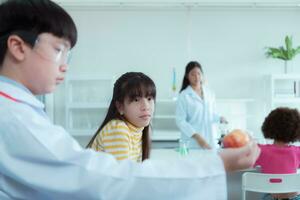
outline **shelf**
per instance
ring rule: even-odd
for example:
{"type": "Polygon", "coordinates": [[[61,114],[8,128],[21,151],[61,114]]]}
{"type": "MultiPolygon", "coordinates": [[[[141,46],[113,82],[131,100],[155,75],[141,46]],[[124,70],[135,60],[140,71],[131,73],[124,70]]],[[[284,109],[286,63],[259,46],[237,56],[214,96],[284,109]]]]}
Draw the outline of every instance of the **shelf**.
{"type": "Polygon", "coordinates": [[[152,141],[178,141],[180,137],[180,131],[174,130],[163,130],[155,129],[154,131],[153,129],[152,141]]]}
{"type": "Polygon", "coordinates": [[[66,128],[73,136],[78,137],[91,137],[104,119],[108,108],[110,100],[112,96],[114,77],[103,77],[92,74],[86,75],[77,76],[73,76],[67,77],[65,84],[65,92],[66,96],[65,101],[65,114],[66,128]]]}
{"type": "Polygon", "coordinates": [[[300,98],[298,97],[299,98],[293,97],[289,98],[278,98],[274,99],[276,98],[273,99],[274,103],[300,103],[300,98]]]}
{"type": "Polygon", "coordinates": [[[267,97],[269,105],[269,112],[274,109],[278,107],[294,107],[296,103],[300,105],[300,74],[272,74],[267,77],[267,97]]]}
{"type": "Polygon", "coordinates": [[[154,121],[156,119],[174,119],[177,117],[174,115],[155,115],[154,117],[154,121]]]}
{"type": "Polygon", "coordinates": [[[242,114],[229,114],[231,113],[227,114],[226,116],[238,118],[251,118],[255,117],[255,115],[240,113],[242,114]]]}
{"type": "MultiPolygon", "coordinates": [[[[178,141],[180,137],[180,132],[175,130],[153,130],[153,134],[151,138],[153,142],[154,141],[178,141]]],[[[69,129],[70,134],[75,137],[92,137],[96,131],[97,130],[92,129],[80,130],[71,129],[70,131],[69,129]]]]}
{"type": "Polygon", "coordinates": [[[109,104],[105,103],[70,103],[66,105],[68,107],[66,108],[73,109],[90,109],[94,108],[99,109],[107,109],[109,106],[109,104]]]}
{"type": "Polygon", "coordinates": [[[221,97],[220,99],[216,99],[216,102],[219,103],[251,103],[255,101],[254,99],[250,98],[228,98],[228,99],[226,98],[222,99],[221,97]]]}
{"type": "Polygon", "coordinates": [[[82,136],[87,137],[92,137],[96,131],[95,129],[88,129],[82,130],[70,129],[69,132],[72,136],[77,137],[84,137],[82,136]]]}
{"type": "Polygon", "coordinates": [[[168,99],[158,99],[157,98],[156,103],[176,103],[176,99],[170,99],[172,98],[168,99]]]}
{"type": "Polygon", "coordinates": [[[67,81],[85,81],[83,82],[88,81],[105,81],[110,82],[115,79],[113,78],[115,77],[110,78],[112,77],[102,77],[97,75],[87,74],[86,75],[74,76],[67,76],[67,81]]]}
{"type": "Polygon", "coordinates": [[[298,74],[272,74],[271,77],[272,80],[300,80],[300,75],[298,74]]]}

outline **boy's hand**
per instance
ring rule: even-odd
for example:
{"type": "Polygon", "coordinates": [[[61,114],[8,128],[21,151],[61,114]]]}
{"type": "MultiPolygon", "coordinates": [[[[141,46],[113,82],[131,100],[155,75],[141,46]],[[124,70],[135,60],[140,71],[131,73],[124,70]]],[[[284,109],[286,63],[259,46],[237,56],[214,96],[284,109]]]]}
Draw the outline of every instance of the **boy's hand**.
{"type": "Polygon", "coordinates": [[[244,147],[232,149],[234,148],[232,148],[224,149],[219,152],[219,154],[223,161],[225,169],[227,172],[250,168],[253,166],[260,153],[260,149],[254,141],[252,141],[244,147]]]}

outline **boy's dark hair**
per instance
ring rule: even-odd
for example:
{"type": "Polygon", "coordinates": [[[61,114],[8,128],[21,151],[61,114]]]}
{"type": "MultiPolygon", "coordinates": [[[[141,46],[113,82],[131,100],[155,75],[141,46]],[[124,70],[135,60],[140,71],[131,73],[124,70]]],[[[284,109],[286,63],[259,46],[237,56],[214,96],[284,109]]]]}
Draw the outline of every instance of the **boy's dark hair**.
{"type": "Polygon", "coordinates": [[[277,108],[270,113],[265,119],[262,126],[262,131],[264,135],[265,138],[273,139],[277,141],[283,142],[285,143],[294,142],[300,139],[300,115],[297,109],[292,109],[284,107],[279,107],[281,108],[277,108]]]}
{"type": "Polygon", "coordinates": [[[0,4],[0,67],[3,63],[4,59],[7,49],[7,40],[10,35],[14,34],[18,35],[23,39],[19,33],[21,32],[33,35],[36,39],[39,34],[44,33],[50,33],[57,37],[66,39],[70,42],[72,47],[76,44],[77,38],[77,30],[75,24],[69,14],[65,10],[55,3],[49,0],[8,0],[0,4]]]}
{"type": "Polygon", "coordinates": [[[203,74],[202,66],[201,66],[199,62],[195,61],[192,61],[188,63],[185,68],[185,72],[182,83],[182,88],[181,86],[180,92],[186,88],[186,87],[190,85],[190,83],[188,79],[188,75],[190,71],[194,69],[195,67],[199,68],[202,74],[203,74]]]}
{"type": "MultiPolygon", "coordinates": [[[[112,120],[115,119],[125,120],[123,116],[119,113],[116,106],[116,102],[123,104],[126,97],[131,101],[134,101],[136,97],[151,97],[156,98],[156,88],[153,80],[146,75],[140,72],[127,72],[117,79],[114,85],[113,96],[106,116],[103,122],[90,141],[86,147],[90,149],[96,137],[107,123],[112,120]]],[[[150,125],[143,128],[142,143],[142,160],[149,158],[150,152],[150,144],[151,146],[150,137],[150,132],[149,134],[150,125]]]]}

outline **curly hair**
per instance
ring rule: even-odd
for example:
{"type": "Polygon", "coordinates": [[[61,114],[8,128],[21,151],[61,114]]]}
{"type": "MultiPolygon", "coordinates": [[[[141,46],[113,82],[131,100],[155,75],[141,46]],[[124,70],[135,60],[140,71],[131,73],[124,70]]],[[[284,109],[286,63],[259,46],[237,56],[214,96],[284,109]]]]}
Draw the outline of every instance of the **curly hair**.
{"type": "Polygon", "coordinates": [[[293,142],[300,140],[300,115],[297,109],[293,109],[285,107],[279,107],[281,108],[277,108],[270,112],[270,113],[265,119],[262,126],[262,131],[264,135],[264,137],[270,139],[274,139],[274,140],[286,143],[293,142]]]}

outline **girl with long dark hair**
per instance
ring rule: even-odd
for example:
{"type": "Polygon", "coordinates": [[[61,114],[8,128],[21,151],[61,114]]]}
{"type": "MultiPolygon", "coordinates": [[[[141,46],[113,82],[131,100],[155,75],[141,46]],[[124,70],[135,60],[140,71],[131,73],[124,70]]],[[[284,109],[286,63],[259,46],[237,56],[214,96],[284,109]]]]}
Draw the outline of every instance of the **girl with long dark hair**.
{"type": "Polygon", "coordinates": [[[113,95],[107,114],[103,122],[87,146],[97,151],[101,151],[109,153],[115,156],[117,160],[130,159],[139,162],[145,159],[149,158],[150,144],[150,138],[149,134],[150,128],[150,122],[152,118],[154,109],[154,103],[156,95],[156,88],[154,82],[149,77],[142,73],[138,72],[129,72],[122,75],[114,84],[113,95]]]}

